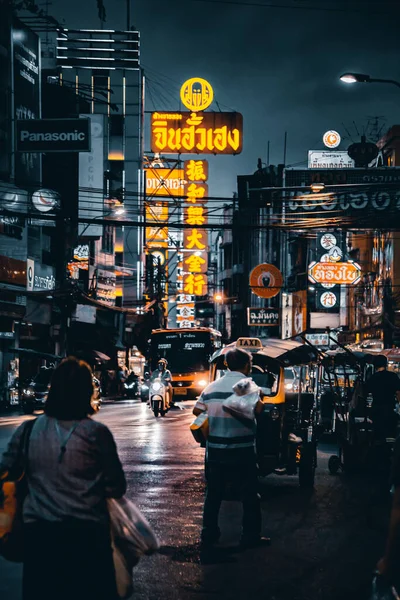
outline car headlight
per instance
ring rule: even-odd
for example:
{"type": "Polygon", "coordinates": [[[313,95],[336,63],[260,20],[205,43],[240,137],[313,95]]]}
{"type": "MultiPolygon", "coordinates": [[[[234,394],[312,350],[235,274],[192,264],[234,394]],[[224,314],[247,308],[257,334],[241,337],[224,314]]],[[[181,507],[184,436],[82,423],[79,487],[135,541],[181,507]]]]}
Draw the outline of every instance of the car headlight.
{"type": "Polygon", "coordinates": [[[153,389],[154,391],[158,391],[161,390],[162,386],[162,384],[161,384],[157,382],[153,384],[153,389]]]}
{"type": "Polygon", "coordinates": [[[285,385],[285,389],[290,390],[292,390],[294,386],[293,385],[292,383],[286,383],[285,385]]]}
{"type": "Polygon", "coordinates": [[[30,396],[34,395],[34,392],[32,388],[26,388],[28,389],[24,389],[23,392],[26,396],[30,396]]]}
{"type": "Polygon", "coordinates": [[[125,384],[125,386],[126,388],[130,389],[134,387],[134,383],[129,383],[131,384],[125,384]]]}
{"type": "Polygon", "coordinates": [[[207,380],[201,379],[203,380],[200,380],[197,382],[200,387],[205,387],[207,384],[208,383],[207,380]]]}

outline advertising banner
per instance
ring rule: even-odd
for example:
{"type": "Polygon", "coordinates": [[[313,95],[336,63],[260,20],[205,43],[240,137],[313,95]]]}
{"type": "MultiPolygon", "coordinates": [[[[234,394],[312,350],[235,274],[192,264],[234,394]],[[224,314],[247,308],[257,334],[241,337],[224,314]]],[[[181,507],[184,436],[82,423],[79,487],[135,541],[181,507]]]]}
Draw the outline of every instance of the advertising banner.
{"type": "Polygon", "coordinates": [[[27,291],[42,291],[55,289],[55,271],[53,267],[41,264],[32,259],[28,258],[26,271],[27,281],[27,291]]]}
{"type": "Polygon", "coordinates": [[[282,293],[282,339],[287,339],[292,337],[292,327],[293,323],[292,314],[292,301],[293,301],[291,293],[282,293]]]}
{"type": "MultiPolygon", "coordinates": [[[[104,115],[98,114],[80,115],[90,121],[90,137],[91,139],[90,152],[83,152],[79,154],[79,219],[87,218],[91,220],[97,218],[100,220],[104,215],[104,166],[105,136],[104,115]]],[[[79,235],[83,234],[88,237],[98,237],[102,235],[103,231],[103,227],[100,223],[91,224],[79,223],[79,235]]]]}
{"type": "Polygon", "coordinates": [[[346,151],[332,151],[310,150],[308,152],[308,168],[321,169],[344,168],[354,168],[355,164],[353,159],[351,159],[346,151]]]}
{"type": "Polygon", "coordinates": [[[307,293],[304,289],[304,291],[297,291],[292,294],[292,335],[299,335],[307,329],[307,293]]]}
{"type": "MultiPolygon", "coordinates": [[[[15,120],[40,119],[40,40],[38,36],[18,19],[14,19],[12,34],[12,62],[13,112],[15,120]]],[[[15,155],[15,181],[17,186],[23,186],[36,184],[40,183],[40,153],[22,153],[15,155]]]]}
{"type": "Polygon", "coordinates": [[[16,123],[16,152],[86,152],[90,150],[90,121],[86,118],[81,118],[77,119],[48,119],[18,120],[16,123]]]}
{"type": "Polygon", "coordinates": [[[274,326],[279,325],[279,310],[275,309],[267,308],[248,308],[248,326],[274,326]]]}
{"type": "Polygon", "coordinates": [[[146,178],[146,195],[148,198],[154,196],[162,196],[181,197],[184,193],[184,173],[183,169],[153,168],[145,168],[146,178]]]}
{"type": "Polygon", "coordinates": [[[396,184],[400,183],[400,167],[388,168],[338,168],[301,170],[285,169],[285,186],[290,187],[302,187],[320,183],[326,186],[335,185],[349,185],[362,184],[360,188],[355,187],[330,189],[317,193],[293,190],[286,193],[284,204],[285,223],[289,224],[302,223],[305,227],[311,219],[324,219],[327,227],[329,227],[328,218],[335,219],[335,226],[369,226],[373,218],[375,225],[393,227],[393,218],[400,214],[399,192],[396,184]]]}

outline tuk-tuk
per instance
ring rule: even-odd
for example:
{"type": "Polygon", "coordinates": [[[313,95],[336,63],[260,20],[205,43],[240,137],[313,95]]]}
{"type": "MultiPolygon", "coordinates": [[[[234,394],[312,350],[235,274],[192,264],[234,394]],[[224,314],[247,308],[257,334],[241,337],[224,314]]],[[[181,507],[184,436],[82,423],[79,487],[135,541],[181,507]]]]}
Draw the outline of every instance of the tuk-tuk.
{"type": "Polygon", "coordinates": [[[331,474],[336,474],[340,469],[349,472],[356,468],[371,462],[374,445],[373,425],[370,414],[372,398],[366,396],[364,389],[364,384],[374,372],[373,355],[360,352],[353,352],[346,348],[333,352],[328,352],[321,366],[329,382],[330,390],[326,389],[320,398],[321,414],[326,418],[331,406],[333,411],[331,431],[336,435],[339,450],[337,455],[332,455],[329,460],[328,467],[331,474]]]}
{"type": "Polygon", "coordinates": [[[388,370],[396,373],[400,378],[400,348],[390,348],[392,349],[387,349],[380,352],[380,354],[386,356],[388,363],[388,370]]]}
{"type": "Polygon", "coordinates": [[[314,378],[306,377],[306,372],[317,361],[317,353],[313,347],[290,340],[267,339],[264,346],[259,338],[241,338],[217,351],[212,357],[210,363],[210,380],[214,381],[226,373],[225,355],[230,349],[239,348],[249,351],[252,355],[253,361],[251,377],[263,392],[262,399],[264,410],[257,416],[257,429],[256,448],[260,475],[265,476],[272,473],[283,475],[298,475],[300,487],[313,487],[317,462],[317,420],[315,394],[311,389],[314,378]],[[298,392],[288,392],[285,388],[285,368],[295,366],[298,376],[298,392]]]}
{"type": "Polygon", "coordinates": [[[373,373],[373,366],[368,362],[370,355],[360,352],[341,349],[333,351],[327,351],[320,362],[318,372],[318,398],[320,413],[321,424],[325,433],[334,433],[336,428],[336,423],[337,419],[342,420],[347,413],[349,405],[356,389],[373,373]]]}

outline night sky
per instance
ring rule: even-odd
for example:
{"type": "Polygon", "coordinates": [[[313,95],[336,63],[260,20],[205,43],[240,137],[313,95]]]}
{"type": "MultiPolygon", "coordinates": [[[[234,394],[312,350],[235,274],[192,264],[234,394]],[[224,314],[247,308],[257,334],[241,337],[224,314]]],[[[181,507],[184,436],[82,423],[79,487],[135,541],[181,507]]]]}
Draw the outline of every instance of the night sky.
{"type": "MultiPolygon", "coordinates": [[[[400,122],[400,89],[393,86],[377,84],[362,84],[347,86],[337,79],[345,71],[366,73],[379,78],[400,79],[399,15],[400,0],[324,0],[306,2],[302,0],[274,0],[273,4],[279,8],[236,5],[192,0],[131,0],[132,23],[141,31],[142,61],[148,80],[146,110],[179,110],[179,87],[188,77],[199,76],[211,81],[221,110],[237,110],[244,115],[244,151],[236,157],[211,158],[210,179],[210,195],[230,197],[236,188],[236,175],[254,172],[259,157],[266,161],[268,140],[270,140],[270,163],[282,163],[284,132],[288,132],[287,164],[306,168],[307,150],[323,148],[321,138],[326,129],[337,129],[345,139],[339,149],[346,149],[352,141],[359,141],[353,121],[361,134],[370,116],[384,116],[385,130],[391,125],[400,122]],[[319,7],[326,10],[306,10],[307,6],[319,7]],[[345,126],[352,136],[352,140],[346,135],[345,126]]],[[[68,28],[99,28],[96,0],[54,0],[49,12],[68,28]]],[[[104,0],[107,16],[104,29],[126,29],[126,0],[104,0]]],[[[243,0],[243,4],[251,4],[251,0],[243,0]]]]}

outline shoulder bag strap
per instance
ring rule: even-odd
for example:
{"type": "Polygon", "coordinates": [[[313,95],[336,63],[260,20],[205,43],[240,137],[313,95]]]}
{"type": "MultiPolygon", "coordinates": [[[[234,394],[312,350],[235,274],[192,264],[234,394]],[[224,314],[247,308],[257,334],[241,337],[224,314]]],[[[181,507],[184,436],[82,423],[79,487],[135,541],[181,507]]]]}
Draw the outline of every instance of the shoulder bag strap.
{"type": "Polygon", "coordinates": [[[18,461],[21,472],[20,477],[27,471],[28,463],[28,459],[29,443],[32,430],[35,423],[37,419],[32,419],[25,425],[23,433],[21,439],[19,449],[19,456],[18,461]]]}

